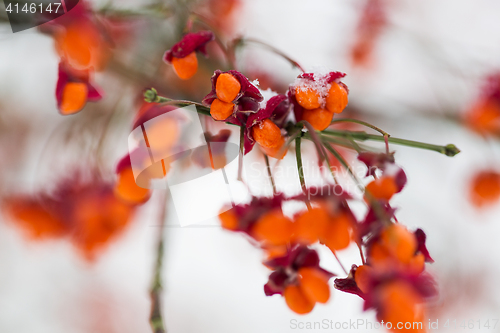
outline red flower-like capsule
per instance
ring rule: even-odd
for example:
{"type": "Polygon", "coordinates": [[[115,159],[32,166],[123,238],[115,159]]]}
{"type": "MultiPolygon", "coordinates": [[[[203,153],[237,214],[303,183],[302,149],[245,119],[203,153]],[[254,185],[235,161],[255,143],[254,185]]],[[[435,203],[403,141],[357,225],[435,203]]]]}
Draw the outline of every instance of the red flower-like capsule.
{"type": "Polygon", "coordinates": [[[63,62],[59,63],[59,75],[56,87],[56,96],[58,108],[61,114],[66,115],[73,114],[81,110],[85,106],[88,101],[93,102],[100,100],[102,97],[98,90],[90,83],[90,73],[88,70],[80,71],[73,69],[63,62]]]}
{"type": "Polygon", "coordinates": [[[198,64],[197,58],[195,52],[200,52],[206,56],[206,44],[215,39],[214,34],[210,31],[202,31],[194,33],[188,33],[177,43],[169,50],[164,53],[164,61],[172,64],[175,71],[179,78],[186,80],[192,77],[197,72],[198,64]]]}
{"type": "Polygon", "coordinates": [[[81,1],[75,7],[62,16],[48,23],[46,29],[54,35],[55,41],[56,49],[61,58],[65,61],[72,67],[79,70],[102,70],[110,56],[111,44],[109,40],[109,31],[103,31],[104,25],[95,23],[91,10],[87,7],[85,2],[81,1]]]}
{"type": "Polygon", "coordinates": [[[304,73],[299,76],[294,85],[289,88],[288,96],[293,104],[295,117],[297,121],[306,120],[317,130],[321,131],[327,128],[330,124],[335,113],[341,113],[347,105],[348,101],[348,87],[339,80],[345,76],[345,73],[335,72],[331,72],[325,75],[312,73],[304,73]]]}
{"type": "Polygon", "coordinates": [[[323,269],[319,265],[319,257],[317,252],[304,246],[295,246],[287,251],[284,256],[274,258],[264,263],[268,267],[274,271],[269,277],[269,280],[264,287],[265,294],[268,296],[279,294],[283,296],[289,308],[293,311],[299,314],[305,314],[311,312],[316,303],[326,303],[330,297],[330,291],[328,283],[333,274],[323,269]]]}
{"type": "Polygon", "coordinates": [[[231,130],[221,130],[215,135],[210,134],[212,133],[206,132],[205,135],[205,139],[210,148],[209,150],[204,147],[199,147],[193,150],[191,157],[192,161],[198,165],[203,168],[210,167],[214,170],[221,169],[227,165],[226,149],[229,147],[227,143],[231,134],[231,130]]]}
{"type": "Polygon", "coordinates": [[[269,156],[280,159],[287,153],[282,148],[285,142],[285,138],[281,130],[285,123],[287,117],[290,110],[289,105],[289,101],[285,95],[277,95],[272,97],[255,113],[249,114],[246,124],[245,147],[245,154],[251,151],[255,142],[259,143],[263,151],[269,156]]]}
{"type": "Polygon", "coordinates": [[[118,179],[115,185],[114,190],[115,195],[120,198],[127,202],[135,204],[139,204],[144,202],[148,200],[151,194],[150,190],[138,186],[134,176],[129,153],[119,161],[119,162],[116,168],[116,174],[118,175],[118,179]]]}
{"type": "Polygon", "coordinates": [[[387,24],[387,20],[386,5],[384,0],[367,0],[362,11],[357,28],[354,44],[351,51],[351,58],[354,66],[366,66],[370,64],[371,56],[372,56],[376,41],[387,24]]]}
{"type": "Polygon", "coordinates": [[[366,164],[367,168],[366,176],[376,176],[376,170],[380,170],[382,172],[382,176],[369,183],[366,187],[366,194],[367,200],[376,199],[384,202],[388,202],[394,194],[401,192],[405,185],[406,185],[407,179],[406,175],[403,170],[394,163],[394,158],[392,154],[378,153],[365,152],[358,155],[359,160],[366,164]]]}
{"type": "Polygon", "coordinates": [[[339,290],[357,295],[364,299],[364,311],[373,308],[377,311],[377,320],[392,323],[392,329],[396,329],[397,322],[406,323],[412,323],[412,327],[406,330],[412,332],[425,332],[424,323],[425,312],[424,306],[426,299],[435,296],[437,292],[435,283],[432,277],[428,273],[408,274],[395,273],[391,274],[382,274],[369,265],[364,265],[359,267],[353,265],[347,278],[335,280],[335,288],[339,290]]]}
{"type": "Polygon", "coordinates": [[[255,239],[265,246],[281,246],[289,243],[292,233],[292,221],[283,215],[281,207],[282,203],[285,199],[282,194],[278,194],[270,198],[264,197],[258,198],[255,196],[249,204],[245,204],[237,205],[219,215],[222,227],[228,230],[243,232],[255,239]]]}
{"type": "Polygon", "coordinates": [[[216,69],[211,79],[212,85],[212,90],[203,100],[203,104],[210,108],[210,112],[214,120],[230,122],[243,127],[246,124],[249,113],[256,112],[259,108],[259,103],[264,99],[259,90],[243,75],[239,71],[232,70],[225,72],[216,69]]]}
{"type": "Polygon", "coordinates": [[[498,135],[500,134],[500,74],[495,74],[488,78],[485,86],[482,91],[481,95],[472,107],[470,107],[466,114],[465,119],[466,124],[472,129],[481,134],[498,135]]]}

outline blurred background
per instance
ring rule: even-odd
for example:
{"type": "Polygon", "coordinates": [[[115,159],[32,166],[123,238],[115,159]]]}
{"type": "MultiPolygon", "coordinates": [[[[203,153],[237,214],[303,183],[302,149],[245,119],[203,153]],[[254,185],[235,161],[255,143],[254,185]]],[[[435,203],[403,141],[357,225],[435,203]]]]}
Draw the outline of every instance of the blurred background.
{"type": "MultiPolygon", "coordinates": [[[[99,180],[114,180],[114,167],[127,152],[127,136],[142,105],[142,90],[152,87],[171,98],[199,101],[210,92],[209,78],[215,69],[228,67],[218,43],[208,44],[208,59],[199,56],[199,71],[190,81],[180,81],[170,66],[162,61],[163,53],[180,39],[187,23],[199,29],[215,29],[225,43],[236,37],[253,38],[277,48],[309,70],[323,68],[348,73],[344,81],[350,89],[349,105],[342,115],[366,120],[396,137],[444,145],[453,142],[462,152],[453,158],[429,151],[392,145],[398,165],[402,166],[409,178],[405,190],[394,198],[398,220],[413,229],[419,227],[426,231],[428,248],[436,263],[427,266],[438,282],[441,296],[430,307],[429,320],[490,321],[491,328],[481,327],[480,332],[500,332],[500,325],[493,326],[500,313],[499,259],[500,201],[495,185],[500,182],[500,107],[483,107],[500,89],[495,80],[500,72],[500,2],[491,0],[400,0],[290,1],[238,0],[172,1],[80,1],[79,6],[86,6],[100,35],[105,62],[90,78],[104,96],[99,102],[89,102],[81,112],[63,117],[58,111],[55,93],[60,58],[50,23],[12,34],[1,3],[0,10],[0,192],[4,203],[16,196],[51,192],[63,181],[72,185],[75,172],[92,180],[98,170],[99,180]]],[[[42,238],[32,234],[2,209],[0,228],[0,332],[82,332],[104,333],[149,332],[150,297],[148,292],[153,275],[161,191],[155,191],[149,201],[133,210],[130,221],[90,256],[69,237],[42,238]]],[[[336,291],[327,305],[317,307],[310,315],[298,316],[289,310],[280,296],[266,297],[262,291],[269,272],[261,263],[263,255],[244,238],[216,227],[179,227],[174,208],[168,210],[165,247],[163,310],[167,332],[295,332],[290,320],[312,322],[327,319],[335,322],[364,319],[375,322],[374,311],[363,312],[361,298],[336,291]]],[[[236,65],[251,80],[258,79],[261,88],[284,92],[300,72],[280,56],[257,44],[249,43],[237,48],[236,65]]],[[[344,265],[359,264],[358,250],[354,245],[338,254],[344,265]]],[[[297,177],[277,178],[277,187],[290,193],[300,189],[297,177]]],[[[323,247],[320,253],[324,267],[342,276],[341,268],[323,247]]],[[[253,193],[270,193],[270,185],[263,179],[252,183],[253,193]]],[[[293,156],[287,156],[282,164],[294,163],[293,156]]],[[[264,165],[257,153],[249,158],[264,165]]],[[[439,328],[444,332],[455,332],[454,328],[439,328]]],[[[314,172],[306,168],[306,179],[314,172]]]]}

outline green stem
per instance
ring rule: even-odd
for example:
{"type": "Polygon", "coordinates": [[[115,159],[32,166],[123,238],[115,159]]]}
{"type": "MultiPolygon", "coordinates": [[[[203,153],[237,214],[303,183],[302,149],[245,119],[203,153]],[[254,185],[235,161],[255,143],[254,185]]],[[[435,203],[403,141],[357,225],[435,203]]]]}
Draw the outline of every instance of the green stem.
{"type": "Polygon", "coordinates": [[[389,143],[428,150],[437,152],[451,157],[456,155],[461,152],[455,145],[451,144],[444,146],[431,144],[415,141],[397,138],[390,137],[388,138],[381,135],[375,135],[364,132],[337,130],[324,130],[322,133],[325,135],[340,137],[350,137],[355,140],[362,141],[367,141],[367,140],[384,142],[387,140],[389,143]]]}
{"type": "Polygon", "coordinates": [[[277,192],[276,187],[273,176],[271,171],[269,159],[267,154],[263,153],[264,157],[268,174],[268,176],[270,180],[272,187],[274,196],[277,192]]]}
{"type": "Polygon", "coordinates": [[[302,161],[301,152],[301,137],[299,136],[295,139],[296,147],[296,157],[298,173],[300,182],[304,195],[306,195],[305,202],[308,209],[310,210],[312,209],[311,205],[307,196],[307,190],[304,177],[302,161]]]}

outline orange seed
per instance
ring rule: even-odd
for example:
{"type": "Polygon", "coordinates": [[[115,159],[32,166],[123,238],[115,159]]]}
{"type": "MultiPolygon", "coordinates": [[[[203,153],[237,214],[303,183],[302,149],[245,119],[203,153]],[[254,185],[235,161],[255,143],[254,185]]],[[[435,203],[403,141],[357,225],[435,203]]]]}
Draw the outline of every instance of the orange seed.
{"type": "Polygon", "coordinates": [[[326,109],[320,108],[309,110],[304,110],[302,118],[310,123],[315,130],[322,131],[328,127],[331,123],[334,113],[326,109]]]}
{"type": "Polygon", "coordinates": [[[173,66],[175,72],[180,79],[186,80],[194,76],[197,71],[198,67],[198,63],[197,58],[195,52],[193,52],[183,58],[179,58],[173,57],[171,62],[173,66]]]}
{"type": "Polygon", "coordinates": [[[321,105],[321,100],[320,102],[321,97],[319,93],[311,88],[307,88],[298,86],[295,89],[295,96],[298,104],[305,108],[306,109],[316,109],[320,107],[321,105]]]}
{"type": "Polygon", "coordinates": [[[348,94],[345,88],[333,81],[330,88],[326,100],[326,108],[330,111],[334,113],[340,113],[344,110],[348,103],[348,94]]]}
{"type": "Polygon", "coordinates": [[[61,113],[67,115],[75,113],[81,110],[85,105],[87,101],[88,91],[87,85],[85,83],[77,82],[70,82],[65,85],[63,89],[62,98],[60,106],[61,113]]]}
{"type": "Polygon", "coordinates": [[[217,98],[224,102],[229,103],[235,99],[239,93],[241,89],[241,85],[239,81],[232,75],[228,73],[223,73],[218,76],[216,84],[216,90],[217,98]]]}
{"type": "Polygon", "coordinates": [[[215,99],[212,103],[210,109],[210,113],[213,119],[218,120],[224,120],[226,119],[232,115],[234,110],[234,104],[232,103],[227,103],[222,101],[218,99],[215,99]]]}
{"type": "Polygon", "coordinates": [[[252,127],[252,131],[253,137],[261,146],[268,148],[275,148],[280,144],[282,137],[280,128],[276,125],[269,119],[264,119],[261,123],[252,127]]]}

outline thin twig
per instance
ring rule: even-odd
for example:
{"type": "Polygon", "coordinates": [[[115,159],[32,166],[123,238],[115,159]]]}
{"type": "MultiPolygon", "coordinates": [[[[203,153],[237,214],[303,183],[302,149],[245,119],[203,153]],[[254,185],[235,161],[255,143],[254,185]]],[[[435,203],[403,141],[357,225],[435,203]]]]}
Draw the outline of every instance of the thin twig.
{"type": "Polygon", "coordinates": [[[154,333],[165,333],[166,331],[162,314],[161,293],[163,289],[162,284],[162,272],[164,253],[164,230],[167,207],[167,193],[165,190],[160,197],[160,203],[159,226],[157,251],[155,264],[153,281],[150,293],[152,304],[150,318],[150,323],[154,333]]]}
{"type": "Polygon", "coordinates": [[[275,196],[277,192],[276,187],[273,176],[272,174],[270,165],[268,155],[264,153],[264,157],[266,165],[267,173],[268,171],[268,176],[270,180],[272,186],[273,192],[273,193],[275,196]]]}
{"type": "Polygon", "coordinates": [[[301,186],[303,192],[306,197],[305,200],[306,205],[309,210],[313,209],[312,208],[312,207],[307,196],[307,190],[304,177],[302,161],[301,152],[301,137],[299,136],[295,139],[296,147],[296,157],[298,173],[301,186]]]}
{"type": "Polygon", "coordinates": [[[339,259],[335,251],[332,250],[332,252],[334,255],[337,261],[346,275],[348,275],[348,271],[346,270],[344,266],[339,259]]]}

